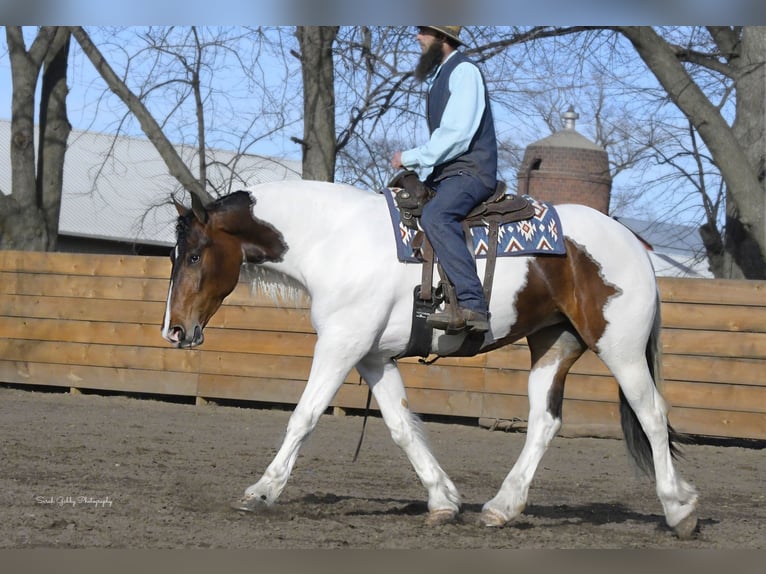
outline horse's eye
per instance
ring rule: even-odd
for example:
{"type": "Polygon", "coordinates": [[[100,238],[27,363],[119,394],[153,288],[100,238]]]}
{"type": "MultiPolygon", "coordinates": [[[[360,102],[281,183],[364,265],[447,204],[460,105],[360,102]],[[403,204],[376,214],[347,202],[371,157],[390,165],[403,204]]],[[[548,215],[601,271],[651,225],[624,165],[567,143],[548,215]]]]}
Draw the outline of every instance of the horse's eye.
{"type": "Polygon", "coordinates": [[[188,260],[190,264],[195,264],[199,262],[200,260],[200,255],[198,254],[191,254],[188,259],[188,260]]]}

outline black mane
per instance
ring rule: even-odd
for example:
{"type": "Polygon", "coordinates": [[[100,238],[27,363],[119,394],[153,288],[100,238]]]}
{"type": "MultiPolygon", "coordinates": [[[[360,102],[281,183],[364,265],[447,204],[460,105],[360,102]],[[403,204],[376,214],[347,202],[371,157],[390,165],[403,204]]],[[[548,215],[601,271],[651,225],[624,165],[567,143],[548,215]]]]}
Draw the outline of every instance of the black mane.
{"type": "MultiPolygon", "coordinates": [[[[245,208],[249,209],[254,203],[252,196],[246,190],[239,190],[217,198],[211,203],[204,207],[207,212],[216,212],[231,209],[240,209],[245,208]]],[[[190,209],[185,215],[179,215],[176,226],[176,238],[178,246],[184,246],[191,226],[191,222],[195,215],[190,209]]]]}

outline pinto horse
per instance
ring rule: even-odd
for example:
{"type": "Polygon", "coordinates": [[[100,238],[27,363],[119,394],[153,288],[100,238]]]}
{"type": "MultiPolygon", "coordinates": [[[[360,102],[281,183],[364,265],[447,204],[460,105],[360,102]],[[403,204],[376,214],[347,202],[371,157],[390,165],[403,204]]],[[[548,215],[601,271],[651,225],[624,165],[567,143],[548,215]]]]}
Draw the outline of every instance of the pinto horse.
{"type": "MultiPolygon", "coordinates": [[[[243,263],[257,265],[261,280],[302,286],[311,298],[310,317],[317,334],[311,370],[303,393],[290,418],[282,445],[260,479],[233,506],[246,511],[274,503],[284,489],[301,447],[351,370],[355,367],[371,390],[394,442],[403,449],[428,493],[429,524],[454,520],[462,503],[457,489],[429,449],[417,417],[410,412],[396,358],[407,346],[412,325],[413,290],[421,281],[421,265],[398,261],[389,213],[383,195],[345,185],[310,181],[266,183],[190,209],[178,204],[177,242],[171,254],[172,269],[161,335],[175,347],[190,348],[203,343],[206,324],[238,282],[243,263]]],[[[667,408],[655,384],[659,374],[660,303],[655,275],[645,248],[627,228],[602,213],[581,205],[558,205],[558,211],[565,238],[566,255],[500,257],[496,264],[489,331],[480,352],[487,352],[526,337],[532,357],[528,383],[529,413],[525,446],[494,497],[483,505],[480,521],[487,526],[503,526],[523,511],[536,467],[561,425],[564,380],[573,363],[589,348],[608,366],[618,383],[622,426],[629,451],[641,469],[653,474],[667,524],[681,537],[690,537],[696,527],[697,491],[674,470],[677,436],[667,422],[667,408]]],[[[459,348],[464,335],[434,331],[432,351],[445,356],[459,348]]],[[[477,260],[479,275],[483,275],[483,260],[477,260]]]]}

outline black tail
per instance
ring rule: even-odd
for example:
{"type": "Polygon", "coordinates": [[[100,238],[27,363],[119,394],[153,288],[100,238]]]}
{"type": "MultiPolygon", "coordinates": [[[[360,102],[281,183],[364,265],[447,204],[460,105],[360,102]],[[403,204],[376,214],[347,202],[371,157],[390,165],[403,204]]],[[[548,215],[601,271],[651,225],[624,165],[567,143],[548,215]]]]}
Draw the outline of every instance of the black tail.
{"type": "MultiPolygon", "coordinates": [[[[622,429],[628,450],[638,466],[644,473],[653,476],[654,472],[653,455],[651,445],[635,413],[625,397],[621,389],[619,389],[619,403],[622,429]]],[[[660,336],[661,332],[661,320],[659,292],[657,292],[654,321],[647,345],[645,354],[649,370],[655,385],[659,385],[662,381],[660,336]]],[[[692,437],[676,431],[668,424],[668,436],[671,455],[675,460],[682,454],[678,446],[680,444],[691,444],[695,442],[692,437]]]]}

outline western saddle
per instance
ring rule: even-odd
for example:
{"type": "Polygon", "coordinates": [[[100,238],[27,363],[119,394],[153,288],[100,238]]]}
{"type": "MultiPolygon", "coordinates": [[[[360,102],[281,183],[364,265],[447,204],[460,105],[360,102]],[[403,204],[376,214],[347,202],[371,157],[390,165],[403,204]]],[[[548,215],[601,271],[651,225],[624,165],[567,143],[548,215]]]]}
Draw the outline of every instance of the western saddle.
{"type": "MultiPolygon", "coordinates": [[[[458,307],[455,289],[440,264],[435,262],[441,279],[435,289],[433,282],[434,252],[430,242],[418,224],[424,206],[435,193],[423,183],[413,171],[406,170],[399,173],[389,182],[388,187],[401,190],[394,196],[403,224],[417,231],[412,242],[413,247],[419,250],[423,260],[421,284],[415,287],[412,332],[408,349],[399,356],[429,356],[431,341],[431,328],[425,324],[425,319],[444,301],[446,312],[457,314],[458,307]]],[[[507,223],[528,219],[535,214],[533,205],[524,197],[507,193],[507,185],[499,180],[496,191],[490,198],[473,209],[462,222],[467,239],[470,227],[488,226],[488,250],[483,285],[486,302],[490,303],[497,253],[497,246],[500,227],[507,223]]],[[[474,355],[485,339],[483,334],[479,337],[471,337],[469,332],[466,343],[456,355],[474,355]]]]}

